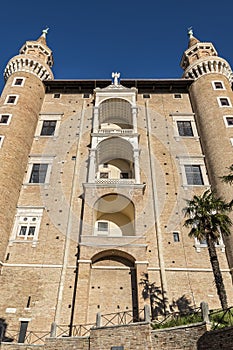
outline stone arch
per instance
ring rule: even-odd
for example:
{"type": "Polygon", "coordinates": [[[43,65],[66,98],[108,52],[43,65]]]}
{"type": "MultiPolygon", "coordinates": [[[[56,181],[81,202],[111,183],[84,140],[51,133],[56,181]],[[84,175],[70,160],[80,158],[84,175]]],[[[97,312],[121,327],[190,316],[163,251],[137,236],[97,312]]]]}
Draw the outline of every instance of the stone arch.
{"type": "Polygon", "coordinates": [[[128,198],[120,194],[115,193],[111,193],[105,195],[101,197],[95,202],[94,207],[94,235],[101,235],[113,237],[126,236],[135,236],[135,207],[132,201],[128,198]]]}
{"type": "Polygon", "coordinates": [[[122,98],[109,98],[102,101],[99,105],[99,129],[133,129],[132,107],[131,103],[127,100],[122,98]]]}
{"type": "Polygon", "coordinates": [[[135,177],[134,165],[133,148],[132,144],[126,140],[120,137],[110,137],[105,139],[99,143],[96,149],[96,168],[97,178],[100,177],[100,173],[107,173],[106,178],[112,179],[131,178],[135,177]],[[104,168],[107,164],[107,166],[104,170],[104,168]]]}
{"type": "Polygon", "coordinates": [[[124,251],[116,249],[108,249],[99,252],[92,256],[91,261],[92,261],[90,275],[89,309],[89,321],[92,321],[91,316],[96,309],[103,314],[106,313],[115,313],[124,311],[128,311],[133,317],[134,321],[138,321],[138,301],[137,278],[135,263],[135,258],[130,254],[124,251]]]}

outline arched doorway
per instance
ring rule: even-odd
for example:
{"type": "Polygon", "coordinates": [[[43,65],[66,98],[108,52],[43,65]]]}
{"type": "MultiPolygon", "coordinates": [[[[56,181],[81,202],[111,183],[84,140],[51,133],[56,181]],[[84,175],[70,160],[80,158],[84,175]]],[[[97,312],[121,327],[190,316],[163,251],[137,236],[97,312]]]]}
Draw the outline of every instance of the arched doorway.
{"type": "Polygon", "coordinates": [[[101,314],[117,313],[124,311],[132,311],[132,314],[134,321],[138,321],[138,310],[137,283],[135,265],[135,259],[128,253],[115,249],[103,251],[93,256],[90,275],[89,304],[88,316],[89,322],[95,321],[96,313],[101,312],[101,314]]]}

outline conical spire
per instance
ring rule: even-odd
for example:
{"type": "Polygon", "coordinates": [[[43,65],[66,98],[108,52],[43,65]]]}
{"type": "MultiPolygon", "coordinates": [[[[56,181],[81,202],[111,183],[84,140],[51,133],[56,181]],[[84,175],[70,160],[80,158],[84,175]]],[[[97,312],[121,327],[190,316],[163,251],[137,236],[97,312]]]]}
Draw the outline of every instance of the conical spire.
{"type": "Polygon", "coordinates": [[[191,26],[188,30],[189,41],[188,48],[189,48],[200,42],[198,39],[193,36],[193,30],[191,26]]]}

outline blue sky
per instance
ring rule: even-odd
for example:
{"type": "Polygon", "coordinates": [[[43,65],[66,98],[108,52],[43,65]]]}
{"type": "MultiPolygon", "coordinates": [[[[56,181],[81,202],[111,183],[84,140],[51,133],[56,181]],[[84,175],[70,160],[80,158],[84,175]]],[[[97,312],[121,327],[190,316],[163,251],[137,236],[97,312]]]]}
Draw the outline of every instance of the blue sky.
{"type": "Polygon", "coordinates": [[[233,0],[227,0],[197,0],[193,1],[181,0],[146,0],[142,1],[134,0],[77,0],[71,1],[43,0],[36,2],[25,0],[11,0],[10,2],[4,1],[1,5],[1,46],[0,69],[0,89],[2,89],[4,68],[9,59],[16,54],[26,40],[35,40],[40,36],[41,30],[47,26],[50,28],[47,40],[48,46],[53,50],[55,63],[53,70],[56,79],[110,79],[112,71],[121,71],[121,78],[181,78],[182,71],[179,65],[182,54],[188,45],[187,28],[193,26],[195,36],[202,41],[209,41],[213,42],[220,56],[226,58],[233,67],[233,45],[232,34],[233,0]]]}

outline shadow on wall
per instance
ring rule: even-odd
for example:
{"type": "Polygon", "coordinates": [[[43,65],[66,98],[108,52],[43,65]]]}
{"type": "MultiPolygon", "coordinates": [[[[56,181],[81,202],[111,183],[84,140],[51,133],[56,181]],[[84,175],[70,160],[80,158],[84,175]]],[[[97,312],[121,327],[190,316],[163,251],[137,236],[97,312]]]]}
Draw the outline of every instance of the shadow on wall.
{"type": "Polygon", "coordinates": [[[5,319],[1,318],[0,319],[0,345],[2,341],[3,342],[12,342],[13,340],[13,338],[10,338],[5,335],[6,334],[7,324],[5,321],[5,319]]]}
{"type": "Polygon", "coordinates": [[[177,299],[178,300],[173,300],[170,305],[166,296],[166,292],[162,291],[161,287],[157,286],[155,282],[150,282],[148,274],[144,273],[140,283],[143,287],[142,294],[143,299],[145,300],[149,299],[150,303],[151,313],[152,320],[156,319],[158,316],[162,315],[166,316],[167,314],[172,313],[177,311],[181,314],[187,314],[193,311],[195,309],[189,304],[191,304],[190,300],[184,295],[177,299]]]}

